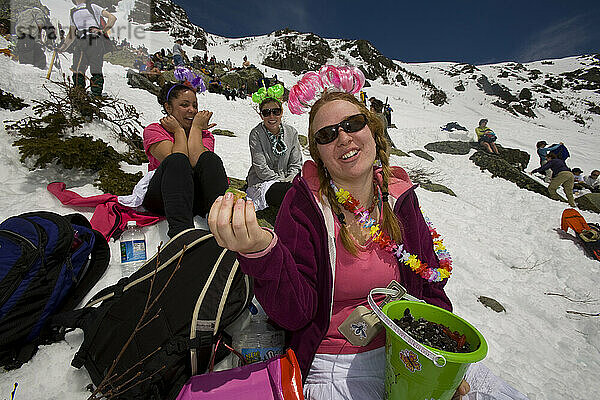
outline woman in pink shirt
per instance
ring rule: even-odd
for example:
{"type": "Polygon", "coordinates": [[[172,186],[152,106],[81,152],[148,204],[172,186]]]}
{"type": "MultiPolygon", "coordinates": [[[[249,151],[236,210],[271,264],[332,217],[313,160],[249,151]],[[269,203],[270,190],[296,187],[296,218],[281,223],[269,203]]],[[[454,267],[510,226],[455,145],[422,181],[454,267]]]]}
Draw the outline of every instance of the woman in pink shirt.
{"type": "MultiPolygon", "coordinates": [[[[442,262],[434,251],[431,234],[419,209],[414,187],[404,170],[389,165],[388,146],[381,121],[345,87],[336,86],[331,92],[328,85],[309,110],[308,137],[311,159],[305,163],[301,174],[296,177],[280,208],[274,231],[262,230],[257,222],[252,201],[234,200],[230,192],[216,200],[208,217],[209,226],[219,245],[239,253],[240,269],[254,278],[256,297],[271,320],[286,330],[289,345],[297,355],[302,372],[305,398],[313,400],[383,399],[384,395],[385,359],[385,331],[374,334],[371,341],[360,342],[357,331],[348,335],[338,329],[357,307],[367,305],[367,295],[372,288],[387,286],[393,279],[404,285],[410,294],[450,310],[451,304],[444,291],[445,280],[432,274],[442,268],[442,262]],[[417,272],[403,262],[409,257],[427,264],[417,272]],[[432,272],[427,279],[424,272],[432,272]]],[[[336,80],[323,73],[321,82],[324,86],[332,82],[356,82],[359,71],[330,67],[340,76],[336,80]]],[[[457,396],[468,393],[468,384],[464,381],[457,390],[457,396]]],[[[292,100],[300,85],[292,87],[288,106],[293,113],[292,100]]],[[[304,80],[314,79],[304,87],[315,88],[314,73],[305,75],[304,80]]],[[[309,104],[312,99],[302,98],[301,104],[309,104]]]]}
{"type": "Polygon", "coordinates": [[[224,193],[228,186],[227,178],[221,158],[214,153],[214,138],[209,129],[217,125],[209,122],[213,112],[206,110],[198,111],[198,104],[195,90],[185,85],[169,83],[162,88],[158,100],[167,116],[160,119],[160,123],[152,123],[143,130],[143,145],[149,160],[148,171],[155,171],[151,179],[142,205],[149,211],[166,216],[169,227],[168,234],[170,238],[186,229],[194,227],[193,219],[195,215],[205,216],[216,198],[224,193]]]}

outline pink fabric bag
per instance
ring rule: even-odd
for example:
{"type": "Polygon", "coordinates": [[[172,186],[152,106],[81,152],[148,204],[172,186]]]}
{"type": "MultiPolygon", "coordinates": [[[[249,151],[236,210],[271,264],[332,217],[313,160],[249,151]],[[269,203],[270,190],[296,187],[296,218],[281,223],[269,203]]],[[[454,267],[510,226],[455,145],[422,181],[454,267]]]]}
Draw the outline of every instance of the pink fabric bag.
{"type": "Polygon", "coordinates": [[[302,383],[300,368],[293,351],[289,348],[286,353],[266,361],[255,363],[232,369],[200,375],[192,376],[184,386],[178,395],[177,400],[221,400],[236,399],[251,400],[303,400],[302,383]]]}

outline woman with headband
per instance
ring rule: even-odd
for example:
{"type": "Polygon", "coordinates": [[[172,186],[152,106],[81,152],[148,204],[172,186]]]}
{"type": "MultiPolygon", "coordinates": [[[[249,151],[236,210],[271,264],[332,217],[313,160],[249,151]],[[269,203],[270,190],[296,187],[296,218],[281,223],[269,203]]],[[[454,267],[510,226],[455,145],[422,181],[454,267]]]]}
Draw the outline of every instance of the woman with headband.
{"type": "MultiPolygon", "coordinates": [[[[450,275],[451,261],[440,240],[421,214],[414,186],[403,169],[389,166],[388,147],[380,120],[355,97],[364,83],[364,75],[356,68],[324,66],[319,73],[308,73],[291,89],[288,104],[291,112],[299,114],[310,108],[308,140],[312,159],[304,163],[301,174],[296,177],[280,208],[274,232],[258,226],[253,201],[235,200],[229,192],[215,201],[208,216],[209,226],[220,245],[238,253],[241,270],[254,278],[256,297],[270,318],[287,331],[288,344],[295,352],[302,371],[306,399],[379,399],[384,397],[385,334],[382,330],[364,345],[354,345],[355,340],[337,330],[357,307],[366,305],[368,292],[374,287],[385,287],[393,280],[400,282],[412,296],[448,310],[453,308],[444,291],[446,280],[450,275]],[[436,252],[432,235],[436,237],[436,252]]],[[[460,395],[469,391],[465,381],[460,387],[460,395]]]]}
{"type": "Polygon", "coordinates": [[[302,166],[302,157],[297,130],[282,122],[283,110],[281,98],[284,90],[282,85],[278,84],[267,89],[261,88],[251,96],[253,101],[259,105],[259,114],[262,121],[251,130],[249,137],[249,145],[252,163],[246,178],[248,187],[247,191],[248,197],[252,199],[258,211],[269,206],[276,207],[280,206],[287,191],[292,186],[291,181],[300,171],[302,166]]]}
{"type": "Polygon", "coordinates": [[[214,138],[209,129],[217,125],[209,122],[213,113],[206,110],[198,111],[198,104],[195,89],[187,85],[169,83],[163,87],[157,99],[167,116],[160,119],[160,123],[152,123],[143,130],[143,145],[149,161],[148,170],[154,173],[150,181],[142,204],[147,210],[166,217],[168,224],[168,236],[172,237],[185,229],[194,228],[193,216],[197,215],[205,216],[216,198],[224,193],[228,186],[227,176],[220,157],[214,153],[214,138]]]}

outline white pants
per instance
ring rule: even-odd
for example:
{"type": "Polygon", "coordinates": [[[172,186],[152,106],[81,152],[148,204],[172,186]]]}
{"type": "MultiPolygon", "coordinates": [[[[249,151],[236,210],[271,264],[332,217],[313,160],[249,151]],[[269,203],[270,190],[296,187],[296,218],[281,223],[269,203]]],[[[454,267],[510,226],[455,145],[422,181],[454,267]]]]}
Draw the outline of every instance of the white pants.
{"type": "MultiPolygon", "coordinates": [[[[385,348],[381,348],[358,354],[342,354],[338,355],[322,354],[317,354],[312,364],[304,386],[304,395],[306,400],[377,400],[384,399],[385,361],[385,348]]],[[[493,373],[481,363],[470,364],[464,379],[470,384],[471,390],[468,395],[463,396],[463,400],[528,400],[527,396],[519,392],[493,373]]]]}
{"type": "Polygon", "coordinates": [[[247,191],[247,195],[253,202],[255,206],[256,211],[262,210],[268,207],[266,199],[266,194],[269,189],[274,183],[278,182],[276,179],[271,181],[267,181],[248,187],[247,191]]]}

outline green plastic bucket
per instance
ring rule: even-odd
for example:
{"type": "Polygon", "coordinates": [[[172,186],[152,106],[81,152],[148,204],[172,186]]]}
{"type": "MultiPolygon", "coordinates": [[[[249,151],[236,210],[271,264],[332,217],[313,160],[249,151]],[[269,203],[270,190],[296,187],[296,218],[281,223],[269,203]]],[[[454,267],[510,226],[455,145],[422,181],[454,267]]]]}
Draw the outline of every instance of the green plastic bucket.
{"type": "Polygon", "coordinates": [[[487,353],[487,344],[481,333],[465,320],[441,308],[423,302],[403,300],[389,302],[380,309],[372,299],[373,293],[389,294],[389,289],[373,289],[368,299],[371,306],[386,328],[386,371],[385,382],[386,398],[392,400],[450,400],[458,387],[465,374],[469,364],[483,360],[487,353]],[[473,351],[469,353],[453,353],[443,351],[418,343],[397,326],[392,320],[402,318],[406,308],[410,308],[411,313],[415,319],[422,317],[429,321],[445,325],[451,330],[464,334],[473,351]]]}

